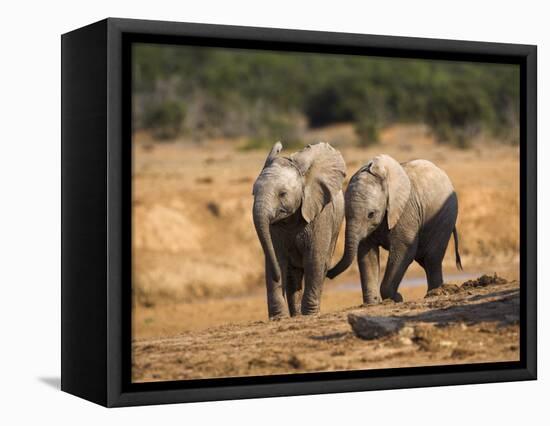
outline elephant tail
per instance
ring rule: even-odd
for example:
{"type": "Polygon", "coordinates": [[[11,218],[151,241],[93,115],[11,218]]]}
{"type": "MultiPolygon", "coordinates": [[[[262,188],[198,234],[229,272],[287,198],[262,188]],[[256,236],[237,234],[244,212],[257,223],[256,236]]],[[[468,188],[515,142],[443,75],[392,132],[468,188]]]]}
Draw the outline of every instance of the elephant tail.
{"type": "Polygon", "coordinates": [[[456,225],[453,229],[454,244],[455,248],[455,252],[456,266],[458,270],[462,271],[463,269],[461,261],[461,259],[459,251],[458,233],[456,227],[456,225]]]}

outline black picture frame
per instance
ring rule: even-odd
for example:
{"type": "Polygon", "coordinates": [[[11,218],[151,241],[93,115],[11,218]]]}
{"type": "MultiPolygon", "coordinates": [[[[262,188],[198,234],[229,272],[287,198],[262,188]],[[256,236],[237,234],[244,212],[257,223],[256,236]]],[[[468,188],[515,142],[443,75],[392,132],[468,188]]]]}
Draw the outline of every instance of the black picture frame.
{"type": "Polygon", "coordinates": [[[536,359],[537,227],[536,212],[537,46],[526,45],[337,33],[109,18],[62,35],[62,309],[61,386],[64,391],[108,407],[150,404],[263,397],[512,381],[537,379],[537,363],[536,359]],[[521,77],[520,116],[520,241],[521,245],[520,266],[520,362],[511,362],[250,377],[147,383],[130,383],[131,225],[131,112],[130,45],[134,42],[142,42],[368,55],[520,64],[521,77]]]}

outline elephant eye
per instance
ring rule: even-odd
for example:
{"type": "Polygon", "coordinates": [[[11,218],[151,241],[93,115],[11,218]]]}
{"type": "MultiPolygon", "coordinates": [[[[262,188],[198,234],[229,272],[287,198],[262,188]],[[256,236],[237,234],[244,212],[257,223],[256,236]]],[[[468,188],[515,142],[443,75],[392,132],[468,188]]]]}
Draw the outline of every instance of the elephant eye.
{"type": "Polygon", "coordinates": [[[282,191],[279,193],[279,197],[282,198],[286,197],[287,193],[286,191],[282,191]]]}
{"type": "Polygon", "coordinates": [[[375,213],[376,212],[372,211],[368,213],[368,218],[373,218],[373,217],[375,213]]]}

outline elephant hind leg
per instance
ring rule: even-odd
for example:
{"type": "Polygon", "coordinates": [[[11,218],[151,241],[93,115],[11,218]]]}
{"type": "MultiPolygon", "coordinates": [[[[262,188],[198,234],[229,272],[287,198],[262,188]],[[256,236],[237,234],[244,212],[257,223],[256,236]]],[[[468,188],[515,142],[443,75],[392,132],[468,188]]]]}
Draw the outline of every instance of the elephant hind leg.
{"type": "Polygon", "coordinates": [[[435,259],[423,260],[422,265],[425,271],[428,283],[428,291],[439,287],[443,284],[442,265],[442,259],[435,259]]]}
{"type": "Polygon", "coordinates": [[[303,269],[290,266],[288,272],[286,287],[286,294],[289,311],[290,316],[298,316],[301,312],[302,289],[303,269]]]}

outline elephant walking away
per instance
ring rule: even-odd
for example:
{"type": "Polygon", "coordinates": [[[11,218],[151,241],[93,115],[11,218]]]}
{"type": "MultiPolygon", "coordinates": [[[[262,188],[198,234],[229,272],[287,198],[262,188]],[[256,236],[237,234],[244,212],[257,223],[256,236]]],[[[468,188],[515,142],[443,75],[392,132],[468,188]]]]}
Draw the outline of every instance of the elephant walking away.
{"type": "Polygon", "coordinates": [[[348,268],[357,255],[364,303],[369,304],[388,298],[398,301],[402,301],[398,288],[406,271],[414,259],[425,269],[429,291],[443,284],[442,263],[451,235],[454,235],[455,256],[457,268],[462,269],[459,251],[456,224],[458,209],[457,195],[449,178],[442,170],[427,160],[416,160],[400,164],[389,155],[379,155],[357,171],[350,181],[345,196],[346,221],[345,240],[345,249],[342,259],[326,274],[330,278],[334,278],[348,268]],[[379,246],[389,251],[385,274],[379,287],[379,246]]]}
{"type": "Polygon", "coordinates": [[[264,166],[253,187],[253,218],[256,231],[265,255],[265,274],[267,293],[268,316],[272,319],[288,315],[315,314],[319,312],[322,287],[334,250],[337,238],[344,216],[344,198],[342,188],[346,167],[341,154],[327,143],[312,144],[288,157],[279,156],[283,144],[276,142],[266,160],[264,166]]]}

